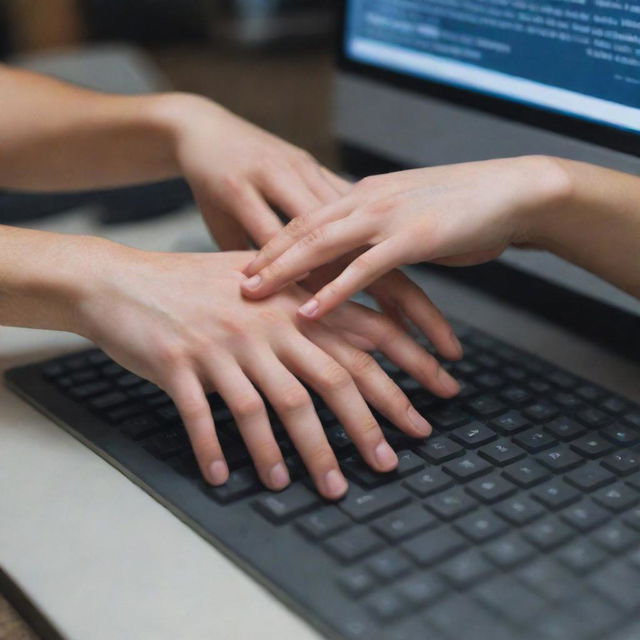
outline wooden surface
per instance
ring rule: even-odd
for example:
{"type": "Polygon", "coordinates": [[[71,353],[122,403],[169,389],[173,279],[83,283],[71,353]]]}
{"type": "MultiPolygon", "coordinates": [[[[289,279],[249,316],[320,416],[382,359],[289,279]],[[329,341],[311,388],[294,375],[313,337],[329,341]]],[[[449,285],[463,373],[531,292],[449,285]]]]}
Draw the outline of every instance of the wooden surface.
{"type": "MultiPolygon", "coordinates": [[[[336,160],[335,146],[331,140],[329,122],[332,58],[330,51],[319,50],[272,54],[242,54],[197,47],[153,51],[152,56],[175,89],[193,92],[211,97],[233,111],[308,150],[327,166],[335,166],[336,160]]],[[[32,632],[0,593],[0,640],[37,640],[37,636],[32,632]]]]}

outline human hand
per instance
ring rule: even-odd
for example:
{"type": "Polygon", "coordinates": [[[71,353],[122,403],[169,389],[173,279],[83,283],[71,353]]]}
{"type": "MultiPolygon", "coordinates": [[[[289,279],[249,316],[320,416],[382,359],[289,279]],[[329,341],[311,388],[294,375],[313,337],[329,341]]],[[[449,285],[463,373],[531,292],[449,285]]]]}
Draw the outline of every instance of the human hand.
{"type": "Polygon", "coordinates": [[[340,421],[367,463],[377,471],[391,471],[398,462],[365,400],[410,436],[424,438],[432,431],[398,386],[382,370],[374,359],[342,336],[355,334],[358,340],[381,352],[436,394],[450,398],[459,387],[433,357],[383,315],[351,303],[338,309],[320,324],[296,318],[296,309],[306,295],[296,284],[263,302],[243,300],[238,284],[245,279],[240,270],[254,254],[169,254],[144,252],[110,244],[107,251],[93,257],[94,273],[79,305],[80,331],[125,367],[158,385],[170,395],[178,408],[204,476],[214,485],[226,482],[228,471],[205,393],[216,390],[227,403],[263,483],[273,489],[281,489],[289,483],[288,472],[275,439],[259,389],[273,406],[323,497],[339,499],[347,486],[308,393],[298,377],[319,393],[340,421]]]}
{"type": "Polygon", "coordinates": [[[300,313],[308,318],[319,318],[399,264],[427,261],[453,266],[477,264],[496,258],[511,244],[524,244],[527,240],[527,213],[544,207],[562,192],[564,176],[552,159],[543,157],[526,157],[516,159],[498,160],[408,171],[367,178],[356,185],[346,196],[317,212],[295,219],[266,245],[243,271],[250,278],[242,284],[244,296],[254,299],[264,298],[299,276],[356,249],[365,247],[336,278],[327,284],[299,309],[300,313]]]}
{"type": "Polygon", "coordinates": [[[349,189],[349,184],[321,165],[308,153],[254,125],[213,102],[196,96],[179,94],[169,96],[155,108],[159,111],[164,108],[165,119],[171,121],[178,166],[190,185],[207,225],[222,250],[240,250],[249,248],[249,238],[260,247],[282,229],[282,224],[272,207],[276,207],[289,218],[307,214],[337,199],[349,189]]]}

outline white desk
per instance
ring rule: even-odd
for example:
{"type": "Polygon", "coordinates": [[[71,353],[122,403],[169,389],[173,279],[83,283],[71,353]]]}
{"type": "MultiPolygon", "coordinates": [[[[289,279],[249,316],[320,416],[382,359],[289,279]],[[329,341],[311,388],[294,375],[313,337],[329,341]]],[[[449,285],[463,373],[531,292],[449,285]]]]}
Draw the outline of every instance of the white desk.
{"type": "MultiPolygon", "coordinates": [[[[66,638],[81,640],[174,640],[275,638],[305,640],[319,637],[314,631],[150,497],[76,440],[0,386],[0,564],[66,638]]],[[[583,375],[640,400],[640,368],[517,310],[499,306],[482,295],[422,273],[418,277],[441,308],[583,375]]],[[[84,341],[68,334],[0,328],[0,370],[82,346],[84,341]]],[[[154,224],[120,228],[109,237],[145,248],[172,249],[186,246],[186,240],[206,237],[196,212],[186,212],[154,224]]],[[[53,223],[46,228],[83,232],[92,230],[83,213],[53,223]]]]}

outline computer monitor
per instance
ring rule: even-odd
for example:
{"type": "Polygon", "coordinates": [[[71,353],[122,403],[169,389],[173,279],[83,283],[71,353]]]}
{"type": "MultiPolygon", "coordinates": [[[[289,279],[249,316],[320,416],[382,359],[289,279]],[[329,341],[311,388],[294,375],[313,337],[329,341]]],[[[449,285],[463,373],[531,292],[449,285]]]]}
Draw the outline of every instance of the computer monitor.
{"type": "MultiPolygon", "coordinates": [[[[343,24],[340,43],[334,125],[337,136],[344,147],[363,156],[390,161],[401,167],[425,166],[538,153],[569,157],[632,173],[640,173],[640,9],[637,4],[600,0],[525,2],[515,0],[348,0],[343,3],[343,24]]],[[[508,250],[500,262],[518,270],[505,279],[518,280],[518,275],[534,276],[539,294],[579,302],[581,321],[587,308],[601,329],[614,318],[618,327],[638,327],[640,302],[590,274],[555,257],[538,252],[508,250]],[[554,285],[553,293],[539,287],[541,279],[554,285]]],[[[634,336],[620,336],[620,345],[632,341],[640,354],[640,340],[634,336]]],[[[493,266],[489,271],[493,279],[506,277],[493,266]]]]}

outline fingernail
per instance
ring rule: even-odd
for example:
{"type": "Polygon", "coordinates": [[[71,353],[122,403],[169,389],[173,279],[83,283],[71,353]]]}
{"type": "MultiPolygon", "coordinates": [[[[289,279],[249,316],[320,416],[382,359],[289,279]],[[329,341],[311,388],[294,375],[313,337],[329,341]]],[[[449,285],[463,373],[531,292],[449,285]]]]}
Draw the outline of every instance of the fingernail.
{"type": "Polygon", "coordinates": [[[248,279],[244,283],[244,287],[251,290],[254,290],[258,288],[262,282],[262,277],[259,275],[255,275],[248,279]]]}
{"type": "Polygon", "coordinates": [[[378,463],[382,468],[390,470],[396,466],[398,462],[397,455],[386,441],[382,441],[377,446],[375,450],[375,456],[378,463]]]}
{"type": "Polygon", "coordinates": [[[337,470],[333,469],[325,473],[324,482],[325,492],[329,495],[336,498],[342,496],[347,490],[348,486],[344,477],[337,470]]]}
{"type": "Polygon", "coordinates": [[[272,487],[277,489],[281,489],[288,485],[290,481],[289,473],[283,463],[277,463],[269,472],[269,482],[272,487]]]}
{"type": "Polygon", "coordinates": [[[460,387],[458,382],[444,369],[440,368],[438,371],[438,378],[442,385],[448,393],[456,394],[460,391],[460,387]]]}
{"type": "Polygon", "coordinates": [[[409,406],[408,411],[408,415],[410,420],[413,425],[418,431],[426,436],[430,434],[432,431],[431,425],[421,416],[413,406],[409,406]]]}
{"type": "Polygon", "coordinates": [[[299,308],[299,313],[304,316],[308,318],[313,318],[316,314],[319,308],[319,304],[316,299],[311,299],[299,308]]]}
{"type": "Polygon", "coordinates": [[[223,461],[217,460],[212,463],[209,468],[210,480],[213,485],[220,485],[225,483],[228,477],[228,473],[227,466],[223,461]]]}

